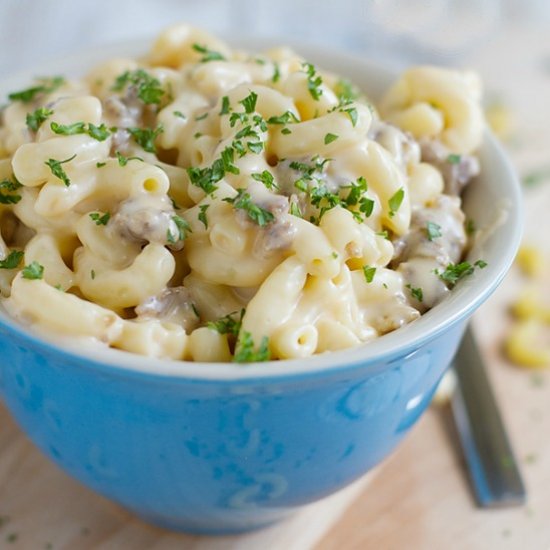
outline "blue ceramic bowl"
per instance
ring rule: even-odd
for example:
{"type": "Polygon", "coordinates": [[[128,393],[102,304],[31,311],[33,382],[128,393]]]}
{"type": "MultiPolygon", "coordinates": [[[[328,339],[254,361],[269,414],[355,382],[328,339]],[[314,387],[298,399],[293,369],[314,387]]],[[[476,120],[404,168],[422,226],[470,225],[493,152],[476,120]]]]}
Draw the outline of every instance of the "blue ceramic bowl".
{"type": "MultiPolygon", "coordinates": [[[[151,522],[174,529],[204,533],[228,533],[255,529],[281,519],[298,507],[329,495],[357,479],[391,453],[427,407],[437,385],[452,358],[470,315],[495,289],[512,262],[520,239],[520,194],[518,182],[495,141],[488,135],[480,155],[484,174],[468,191],[464,208],[481,229],[482,237],[471,253],[471,261],[482,257],[489,265],[458,285],[444,302],[413,323],[361,348],[321,355],[307,360],[245,365],[181,363],[155,360],[114,350],[94,349],[67,341],[52,340],[26,331],[0,312],[0,342],[3,358],[0,370],[0,394],[16,420],[42,452],[74,478],[151,522]]],[[[302,53],[320,65],[353,78],[375,97],[389,84],[392,76],[381,68],[350,57],[301,48],[302,53]]],[[[40,68],[39,74],[70,73],[105,57],[136,50],[133,43],[40,68]]],[[[4,91],[29,81],[29,72],[3,84],[4,91]]]]}

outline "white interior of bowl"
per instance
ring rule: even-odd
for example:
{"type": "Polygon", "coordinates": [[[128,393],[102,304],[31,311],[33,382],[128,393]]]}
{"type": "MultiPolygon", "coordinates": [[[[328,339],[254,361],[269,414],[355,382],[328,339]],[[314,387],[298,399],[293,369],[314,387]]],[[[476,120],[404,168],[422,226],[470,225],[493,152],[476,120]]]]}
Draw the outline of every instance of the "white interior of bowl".
{"type": "MultiPolygon", "coordinates": [[[[296,375],[400,355],[406,350],[412,350],[479,306],[496,288],[511,264],[520,242],[522,225],[520,187],[512,167],[494,138],[487,132],[480,154],[482,174],[466,193],[464,207],[467,214],[482,231],[483,237],[472,250],[468,260],[484,259],[488,266],[460,283],[444,301],[419,319],[403,328],[356,348],[314,356],[305,360],[292,360],[250,364],[204,363],[158,360],[63,337],[39,334],[27,330],[0,310],[0,323],[34,340],[61,348],[63,352],[77,355],[115,367],[140,371],[163,376],[174,376],[205,379],[239,379],[296,375]]],[[[140,56],[148,45],[141,40],[121,44],[111,45],[45,64],[31,70],[26,70],[0,82],[0,96],[28,85],[33,77],[60,74],[79,77],[96,63],[112,57],[140,56]]],[[[347,54],[322,50],[316,47],[293,44],[296,51],[321,67],[350,78],[376,100],[396,76],[377,63],[347,54]]],[[[241,40],[232,43],[252,51],[259,51],[279,43],[241,40]]]]}

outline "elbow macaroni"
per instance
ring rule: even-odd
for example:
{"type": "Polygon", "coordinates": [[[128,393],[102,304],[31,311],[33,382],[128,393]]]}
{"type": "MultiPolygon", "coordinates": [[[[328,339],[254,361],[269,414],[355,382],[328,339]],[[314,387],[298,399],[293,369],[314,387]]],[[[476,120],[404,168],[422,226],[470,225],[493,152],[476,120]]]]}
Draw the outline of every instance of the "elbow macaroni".
{"type": "MultiPolygon", "coordinates": [[[[365,99],[342,93],[342,80],[313,66],[288,49],[275,49],[256,57],[232,50],[220,40],[184,24],[164,31],[143,60],[113,59],[95,68],[83,80],[43,79],[34,87],[12,95],[0,123],[0,219],[2,224],[0,286],[7,312],[24,322],[78,337],[91,337],[111,347],[156,358],[216,362],[303,358],[319,353],[362,344],[419,316],[407,298],[403,276],[390,265],[395,251],[391,240],[408,234],[415,208],[432,205],[444,191],[441,171],[412,154],[405,167],[397,157],[400,133],[394,133],[389,149],[372,138],[372,125],[379,117],[365,99]]],[[[415,137],[439,140],[454,154],[470,153],[480,145],[482,125],[478,82],[470,74],[426,67],[408,70],[381,101],[381,115],[415,137]]]]}

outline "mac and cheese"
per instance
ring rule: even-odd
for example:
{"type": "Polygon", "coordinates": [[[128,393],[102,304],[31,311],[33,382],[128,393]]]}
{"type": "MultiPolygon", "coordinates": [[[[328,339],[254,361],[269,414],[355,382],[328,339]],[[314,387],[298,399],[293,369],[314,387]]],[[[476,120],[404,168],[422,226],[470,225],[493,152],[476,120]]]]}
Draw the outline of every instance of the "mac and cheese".
{"type": "Polygon", "coordinates": [[[382,99],[378,110],[348,81],[321,70],[284,47],[256,55],[234,50],[208,34],[181,24],[164,32],[144,59],[110,59],[78,81],[57,77],[39,79],[27,89],[11,93],[0,123],[0,288],[6,310],[22,322],[78,337],[90,337],[111,347],[160,358],[202,361],[247,361],[296,358],[359,345],[410,322],[437,303],[459,279],[475,267],[461,260],[467,239],[459,192],[480,170],[474,154],[481,142],[483,125],[479,83],[473,74],[423,66],[407,71],[382,99]]]}

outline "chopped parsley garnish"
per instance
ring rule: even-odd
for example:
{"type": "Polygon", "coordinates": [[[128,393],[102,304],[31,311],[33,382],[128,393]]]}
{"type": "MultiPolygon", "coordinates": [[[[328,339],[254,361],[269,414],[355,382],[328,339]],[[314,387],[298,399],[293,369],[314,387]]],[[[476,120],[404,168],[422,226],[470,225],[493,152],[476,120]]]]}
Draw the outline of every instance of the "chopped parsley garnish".
{"type": "Polygon", "coordinates": [[[461,161],[461,155],[459,154],[449,154],[447,157],[447,162],[450,164],[459,164],[461,161]]]}
{"type": "Polygon", "coordinates": [[[97,168],[101,168],[105,166],[108,163],[104,162],[96,162],[96,166],[97,168]]]}
{"type": "Polygon", "coordinates": [[[12,193],[23,186],[14,176],[12,181],[11,179],[7,178],[0,181],[0,204],[16,204],[22,199],[21,195],[14,193],[12,193]],[[8,193],[3,192],[7,191],[8,193]]]}
{"type": "Polygon", "coordinates": [[[218,332],[218,333],[232,335],[237,337],[241,328],[242,322],[243,317],[245,313],[245,309],[241,309],[240,313],[236,311],[229,314],[215,321],[210,321],[207,323],[207,327],[218,332]],[[239,318],[235,318],[236,315],[239,318]]]}
{"type": "Polygon", "coordinates": [[[196,167],[191,167],[187,168],[187,173],[192,184],[202,189],[205,193],[210,194],[217,190],[217,183],[224,177],[225,173],[222,160],[218,158],[211,167],[200,168],[196,167]]]}
{"type": "Polygon", "coordinates": [[[327,145],[337,140],[339,137],[338,135],[330,133],[327,133],[324,138],[324,144],[327,145]]]}
{"type": "Polygon", "coordinates": [[[291,200],[289,208],[289,212],[290,214],[300,218],[304,217],[297,202],[291,200]]]}
{"type": "Polygon", "coordinates": [[[270,190],[278,189],[278,185],[276,183],[272,174],[267,170],[262,171],[264,172],[258,173],[252,173],[251,176],[253,179],[264,184],[265,187],[270,190]]]}
{"type": "Polygon", "coordinates": [[[208,112],[206,112],[201,115],[195,117],[195,121],[200,121],[206,119],[208,116],[208,112]]]}
{"type": "Polygon", "coordinates": [[[386,230],[381,230],[383,231],[376,232],[376,235],[380,236],[388,240],[390,240],[389,232],[386,230]]]}
{"type": "Polygon", "coordinates": [[[136,142],[146,151],[152,153],[156,153],[155,139],[164,131],[162,124],[159,124],[155,129],[143,128],[126,128],[136,142]]]}
{"type": "Polygon", "coordinates": [[[95,270],[92,269],[90,273],[91,279],[94,280],[96,275],[96,274],[95,270]]]}
{"type": "Polygon", "coordinates": [[[110,132],[103,122],[99,127],[91,123],[87,124],[84,122],[78,122],[67,125],[62,125],[55,122],[51,122],[50,127],[53,132],[59,135],[74,135],[87,133],[89,136],[98,141],[105,141],[110,136],[110,132]]]}
{"type": "Polygon", "coordinates": [[[112,88],[113,91],[122,91],[126,86],[131,85],[137,89],[137,97],[146,104],[160,104],[162,97],[165,93],[161,85],[160,81],[142,69],[138,69],[133,71],[127,71],[117,77],[112,88]]]}
{"type": "Polygon", "coordinates": [[[393,217],[400,207],[403,201],[405,194],[404,190],[405,189],[401,188],[397,191],[396,191],[388,201],[389,209],[390,207],[389,216],[393,217]]]}
{"type": "Polygon", "coordinates": [[[188,222],[183,218],[177,215],[175,215],[171,218],[174,223],[178,231],[177,239],[175,239],[170,229],[167,230],[167,239],[168,243],[173,244],[178,241],[185,240],[189,232],[192,232],[191,228],[188,222]]]}
{"type": "Polygon", "coordinates": [[[365,279],[367,283],[371,283],[373,281],[376,271],[376,267],[366,265],[362,267],[362,268],[365,279]]]}
{"type": "Polygon", "coordinates": [[[71,135],[82,134],[86,132],[86,124],[83,122],[78,122],[68,125],[61,125],[55,122],[51,122],[50,127],[53,132],[59,135],[71,135]]]}
{"type": "Polygon", "coordinates": [[[62,76],[56,76],[55,77],[38,79],[39,84],[21,91],[10,93],[8,97],[10,101],[20,101],[24,103],[28,103],[34,101],[38,95],[52,93],[58,89],[64,84],[65,80],[62,76]]]}
{"type": "Polygon", "coordinates": [[[102,214],[98,212],[94,212],[89,214],[90,218],[99,226],[100,225],[107,225],[108,222],[111,216],[109,212],[102,214]]]}
{"type": "Polygon", "coordinates": [[[247,146],[249,150],[253,153],[258,154],[262,152],[263,148],[263,142],[259,141],[257,142],[247,142],[247,146]]]}
{"type": "Polygon", "coordinates": [[[0,269],[13,269],[17,268],[20,262],[24,255],[24,251],[14,251],[16,250],[10,252],[8,256],[3,260],[0,261],[0,269]]]}
{"type": "Polygon", "coordinates": [[[54,159],[50,159],[44,163],[50,168],[52,174],[59,179],[68,187],[71,183],[70,180],[62,166],[62,165],[71,161],[76,157],[76,153],[71,157],[61,161],[54,159]]]}
{"type": "Polygon", "coordinates": [[[426,233],[429,241],[433,241],[433,240],[442,236],[441,227],[441,226],[436,223],[429,221],[428,221],[426,225],[426,233]]]}
{"type": "Polygon", "coordinates": [[[361,175],[355,182],[351,182],[348,186],[341,187],[344,189],[350,188],[348,196],[343,199],[343,205],[349,210],[350,210],[356,220],[360,223],[364,221],[362,214],[367,218],[371,215],[374,208],[374,200],[364,196],[368,188],[366,179],[361,175]],[[349,207],[359,205],[359,212],[349,207]]]}
{"type": "Polygon", "coordinates": [[[411,294],[417,301],[422,302],[423,300],[423,292],[421,288],[417,288],[413,287],[409,284],[405,286],[410,290],[411,294]]]}
{"type": "Polygon", "coordinates": [[[274,83],[278,82],[280,79],[281,74],[280,72],[280,68],[278,63],[274,63],[274,72],[271,80],[274,83]]]}
{"type": "Polygon", "coordinates": [[[186,115],[181,112],[182,111],[176,110],[172,112],[174,116],[183,120],[186,120],[186,115]]]}
{"type": "Polygon", "coordinates": [[[228,172],[236,175],[240,174],[240,170],[233,164],[234,160],[234,149],[229,146],[222,151],[221,156],[221,160],[224,172],[228,172]]]}
{"type": "Polygon", "coordinates": [[[208,222],[207,218],[206,213],[210,205],[209,204],[199,205],[199,211],[198,218],[200,222],[201,220],[206,230],[208,227],[208,222]]]}
{"type": "Polygon", "coordinates": [[[230,112],[230,104],[229,97],[227,96],[223,96],[222,98],[221,109],[219,113],[220,116],[229,114],[230,112]]]}
{"type": "Polygon", "coordinates": [[[339,79],[334,87],[334,91],[336,94],[340,104],[347,104],[357,99],[360,95],[358,88],[350,81],[346,79],[339,79]]]}
{"type": "Polygon", "coordinates": [[[132,160],[138,160],[143,162],[143,159],[139,157],[135,156],[131,157],[127,157],[123,156],[118,150],[115,154],[118,161],[118,163],[121,167],[125,167],[131,159],[132,160]]]}
{"type": "Polygon", "coordinates": [[[235,197],[222,199],[226,202],[232,204],[235,209],[244,211],[250,219],[258,225],[263,226],[267,225],[273,221],[276,217],[272,213],[252,202],[250,194],[241,187],[235,197]]]}
{"type": "Polygon", "coordinates": [[[456,285],[457,282],[462,279],[473,274],[475,267],[479,267],[481,269],[485,268],[488,264],[483,260],[477,260],[473,265],[466,261],[456,264],[450,263],[442,272],[437,269],[433,271],[438,275],[440,279],[452,286],[456,285]]]}
{"type": "Polygon", "coordinates": [[[358,117],[357,109],[353,107],[354,108],[344,109],[343,112],[347,113],[352,123],[353,127],[355,127],[357,123],[358,117]]]}
{"type": "Polygon", "coordinates": [[[471,235],[475,233],[476,231],[476,226],[474,220],[470,219],[468,219],[465,224],[465,231],[467,235],[471,235]]]}
{"type": "Polygon", "coordinates": [[[268,337],[264,336],[261,341],[260,345],[256,351],[251,332],[244,331],[240,336],[235,354],[233,358],[234,362],[242,363],[257,362],[261,362],[270,360],[269,341],[268,337]]]}
{"type": "Polygon", "coordinates": [[[110,132],[103,123],[99,126],[95,126],[95,125],[89,122],[87,132],[89,136],[96,140],[101,142],[106,140],[110,136],[110,132]]]}
{"type": "Polygon", "coordinates": [[[308,90],[310,94],[315,101],[319,101],[323,91],[321,87],[323,81],[322,80],[321,76],[317,75],[316,70],[313,64],[307,62],[302,65],[307,75],[307,84],[308,90]]]}
{"type": "Polygon", "coordinates": [[[255,92],[251,91],[249,95],[239,102],[244,107],[245,111],[245,113],[250,114],[252,114],[255,110],[257,100],[258,96],[255,92]]]}
{"type": "Polygon", "coordinates": [[[284,127],[281,131],[281,133],[284,135],[288,135],[292,133],[290,129],[285,127],[285,129],[284,127]]]}
{"type": "Polygon", "coordinates": [[[277,116],[273,116],[267,119],[267,124],[278,124],[282,125],[290,123],[296,123],[300,121],[295,114],[291,111],[287,111],[281,115],[277,116]]]}
{"type": "Polygon", "coordinates": [[[54,112],[53,110],[42,107],[37,109],[31,113],[27,113],[26,118],[26,124],[32,131],[36,132],[44,121],[48,119],[54,112]]]}
{"type": "Polygon", "coordinates": [[[33,261],[32,263],[24,267],[22,271],[22,277],[26,279],[32,280],[43,279],[44,267],[36,261],[33,261]]]}
{"type": "Polygon", "coordinates": [[[199,53],[204,54],[200,61],[200,62],[204,63],[212,61],[225,61],[226,59],[222,54],[216,51],[208,49],[205,45],[200,45],[196,43],[192,45],[193,50],[199,53]]]}

